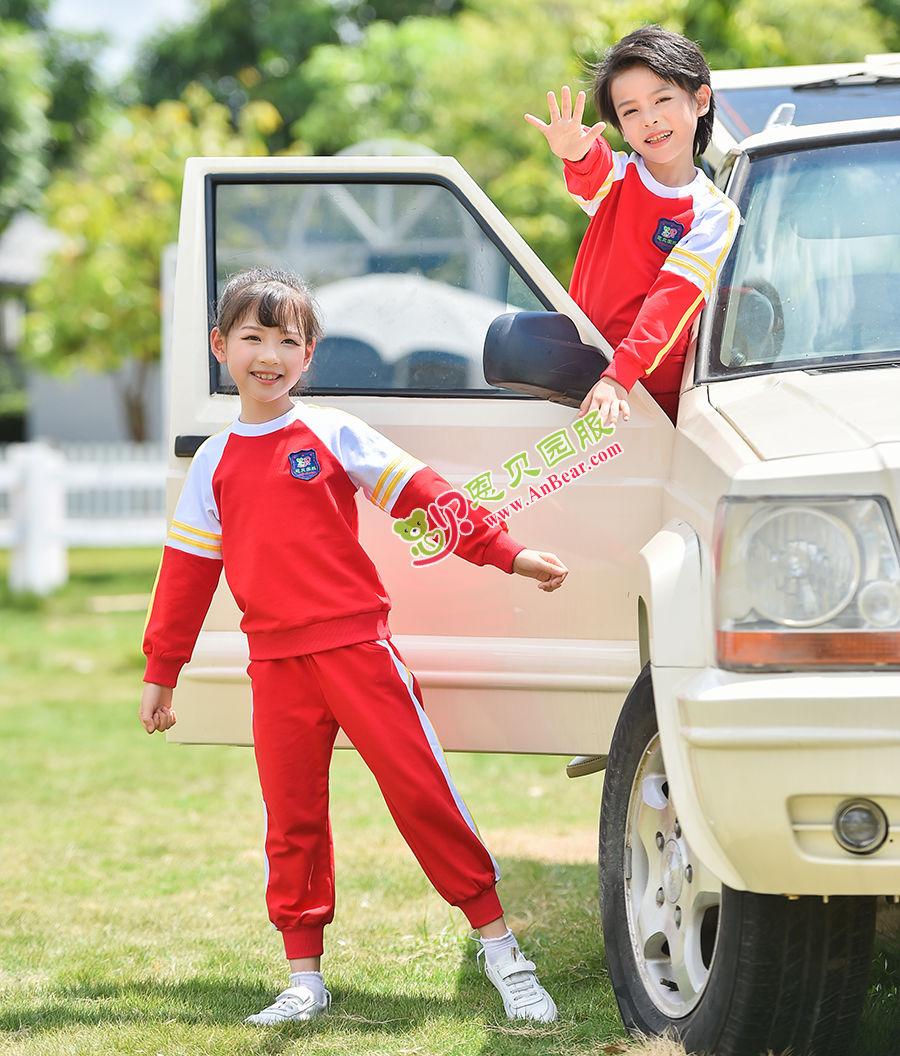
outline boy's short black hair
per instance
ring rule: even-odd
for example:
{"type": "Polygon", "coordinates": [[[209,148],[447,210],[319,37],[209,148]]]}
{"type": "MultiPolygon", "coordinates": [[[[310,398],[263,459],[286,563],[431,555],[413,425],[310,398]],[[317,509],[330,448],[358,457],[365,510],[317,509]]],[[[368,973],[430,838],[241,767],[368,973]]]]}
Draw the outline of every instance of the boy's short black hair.
{"type": "MultiPolygon", "coordinates": [[[[601,61],[593,67],[593,97],[601,119],[611,124],[621,133],[621,127],[611,99],[611,84],[614,77],[637,65],[643,65],[660,78],[681,88],[693,95],[704,85],[711,87],[710,70],[702,53],[696,44],[683,36],[656,25],[646,25],[623,38],[610,49],[601,61]]],[[[709,110],[699,117],[694,140],[694,155],[700,155],[710,142],[713,126],[715,103],[711,94],[709,110]]]]}

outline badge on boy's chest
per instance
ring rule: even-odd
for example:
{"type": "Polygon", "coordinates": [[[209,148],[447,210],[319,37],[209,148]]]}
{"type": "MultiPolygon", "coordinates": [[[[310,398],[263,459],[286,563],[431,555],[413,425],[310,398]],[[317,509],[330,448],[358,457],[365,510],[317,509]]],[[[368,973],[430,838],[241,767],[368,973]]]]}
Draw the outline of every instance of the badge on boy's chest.
{"type": "Polygon", "coordinates": [[[685,225],[675,220],[660,218],[657,227],[652,239],[654,245],[667,254],[681,239],[685,232],[685,225]]]}
{"type": "Polygon", "coordinates": [[[303,449],[289,454],[288,459],[291,475],[297,479],[307,481],[311,480],[319,474],[321,467],[319,463],[315,449],[303,449]]]}

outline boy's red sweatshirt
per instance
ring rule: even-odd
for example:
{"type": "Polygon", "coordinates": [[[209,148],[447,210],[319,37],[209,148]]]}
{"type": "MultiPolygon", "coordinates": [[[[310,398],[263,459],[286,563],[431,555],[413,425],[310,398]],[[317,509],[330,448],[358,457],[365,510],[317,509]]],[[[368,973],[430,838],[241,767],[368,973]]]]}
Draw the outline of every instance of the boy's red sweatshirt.
{"type": "MultiPolygon", "coordinates": [[[[572,297],[614,348],[614,358],[603,376],[615,379],[628,390],[640,379],[651,394],[673,396],[676,404],[691,324],[702,309],[734,239],[740,218],[736,205],[699,170],[690,185],[673,189],[655,181],[638,154],[616,153],[601,137],[580,162],[564,162],[567,190],[591,218],[577,257],[570,287],[572,297]]],[[[660,398],[661,405],[674,417],[674,411],[660,398]]]]}

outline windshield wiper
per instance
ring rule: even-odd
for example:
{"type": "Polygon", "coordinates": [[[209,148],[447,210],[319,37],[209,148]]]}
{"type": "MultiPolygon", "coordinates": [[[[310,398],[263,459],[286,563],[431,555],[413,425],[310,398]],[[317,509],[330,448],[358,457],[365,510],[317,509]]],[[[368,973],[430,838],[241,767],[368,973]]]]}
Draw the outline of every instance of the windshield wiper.
{"type": "Polygon", "coordinates": [[[808,374],[819,374],[852,370],[869,369],[891,367],[895,368],[900,367],[900,358],[896,358],[900,353],[892,353],[886,358],[882,358],[859,360],[844,360],[838,363],[828,364],[819,364],[812,366],[799,368],[808,374]]]}
{"type": "Polygon", "coordinates": [[[836,77],[794,86],[794,91],[812,90],[835,87],[847,87],[877,85],[891,85],[900,84],[900,74],[896,75],[863,73],[850,75],[842,77],[836,77]]]}

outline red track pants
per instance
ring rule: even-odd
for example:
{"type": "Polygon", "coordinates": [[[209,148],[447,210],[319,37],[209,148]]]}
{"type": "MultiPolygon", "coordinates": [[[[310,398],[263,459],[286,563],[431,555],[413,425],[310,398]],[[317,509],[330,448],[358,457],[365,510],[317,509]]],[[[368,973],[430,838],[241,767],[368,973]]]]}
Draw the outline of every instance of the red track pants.
{"type": "Polygon", "coordinates": [[[472,819],[452,783],[442,751],[423,709],[420,688],[389,641],[375,641],[293,658],[250,662],[253,695],[253,728],[256,757],[266,813],[267,904],[271,921],[282,934],[288,959],[321,955],[324,928],[334,917],[334,861],[328,807],[329,769],[336,734],[341,727],[375,776],[395,823],[435,888],[445,900],[461,909],[475,929],[503,914],[494,886],[500,875],[495,862],[479,838],[472,819]]]}

